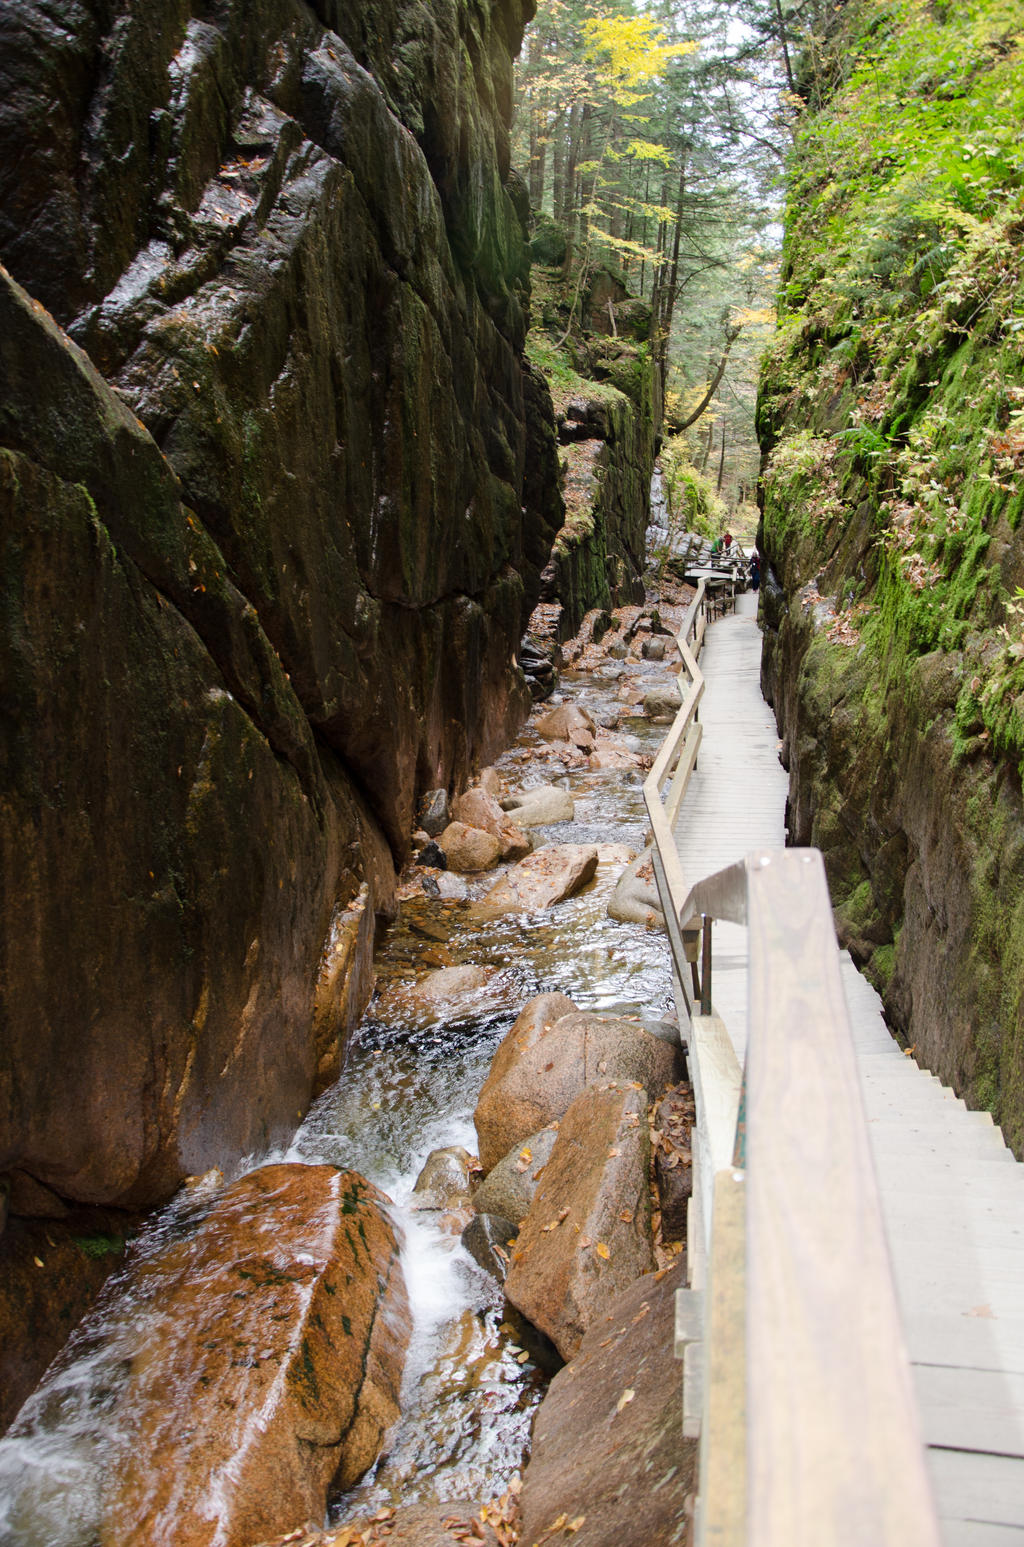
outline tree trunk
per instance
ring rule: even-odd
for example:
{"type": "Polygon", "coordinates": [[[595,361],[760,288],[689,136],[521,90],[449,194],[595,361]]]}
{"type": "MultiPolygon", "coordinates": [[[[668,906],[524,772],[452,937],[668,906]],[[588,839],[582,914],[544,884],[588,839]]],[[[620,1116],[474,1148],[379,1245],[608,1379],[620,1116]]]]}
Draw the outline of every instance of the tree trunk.
{"type": "Polygon", "coordinates": [[[700,418],[711,401],[720,383],[725,371],[731,347],[742,330],[741,326],[726,328],[725,346],[718,367],[701,403],[679,428],[681,432],[688,428],[700,418]]]}
{"type": "Polygon", "coordinates": [[[781,0],[775,0],[775,11],[778,28],[778,35],[782,50],[789,93],[795,94],[795,86],[788,45],[785,22],[781,7],[781,0]]]}
{"type": "Polygon", "coordinates": [[[723,419],[721,430],[721,446],[716,489],[719,494],[721,492],[724,474],[726,447],[726,426],[723,419]]]}
{"type": "Polygon", "coordinates": [[[707,432],[700,464],[699,471],[703,474],[706,470],[710,455],[712,445],[714,430],[714,418],[708,419],[707,432]]]}
{"type": "Polygon", "coordinates": [[[565,199],[566,131],[564,115],[560,112],[553,115],[550,130],[552,145],[552,213],[555,220],[562,221],[565,199]]]}
{"type": "Polygon", "coordinates": [[[546,153],[547,148],[541,111],[536,107],[532,107],[530,113],[530,156],[528,172],[528,179],[531,207],[538,212],[543,208],[546,153]]]}

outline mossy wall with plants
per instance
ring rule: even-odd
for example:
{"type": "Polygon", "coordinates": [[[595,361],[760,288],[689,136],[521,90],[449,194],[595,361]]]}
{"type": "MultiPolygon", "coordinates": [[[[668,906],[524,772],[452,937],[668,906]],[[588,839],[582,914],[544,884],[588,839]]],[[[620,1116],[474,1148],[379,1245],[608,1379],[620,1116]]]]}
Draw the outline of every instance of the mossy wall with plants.
{"type": "Polygon", "coordinates": [[[562,603],[562,637],[575,633],[587,610],[642,600],[645,547],[660,402],[650,340],[650,307],[628,295],[621,278],[599,267],[589,281],[539,261],[535,241],[531,319],[525,353],[549,389],[559,444],[561,520],[543,579],[542,599],[562,603]],[[590,307],[585,302],[596,288],[612,296],[611,306],[590,307]],[[585,303],[578,310],[571,298],[578,285],[585,303]]]}
{"type": "Polygon", "coordinates": [[[776,707],[791,776],[790,839],[825,852],[841,935],[882,991],[890,1017],[921,1061],[996,1116],[1019,1151],[1024,1140],[1024,844],[1021,779],[1024,768],[1024,542],[1021,535],[1024,483],[1024,5],[978,1],[953,8],[907,0],[856,0],[836,13],[833,35],[803,68],[808,107],[792,157],[778,330],[763,367],[757,422],[763,450],[763,545],[779,585],[765,585],[765,686],[776,707]]]}

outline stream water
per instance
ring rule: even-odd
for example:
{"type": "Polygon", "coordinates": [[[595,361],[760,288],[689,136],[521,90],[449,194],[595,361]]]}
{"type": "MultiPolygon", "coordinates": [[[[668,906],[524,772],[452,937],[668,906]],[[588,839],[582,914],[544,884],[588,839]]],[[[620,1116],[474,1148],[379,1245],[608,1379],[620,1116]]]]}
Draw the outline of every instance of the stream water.
{"type": "MultiPolygon", "coordinates": [[[[378,971],[384,983],[444,965],[470,964],[498,969],[483,999],[452,1003],[435,1022],[380,1020],[370,1010],[350,1043],[342,1076],[313,1106],[286,1155],[252,1157],[243,1170],[272,1158],[331,1163],[361,1171],[391,1196],[404,1238],[403,1259],[415,1326],[403,1386],[403,1415],[386,1454],[354,1491],[331,1505],[334,1523],[378,1507],[422,1500],[474,1499],[500,1493],[522,1460],[547,1377],[504,1320],[501,1290],[434,1215],[411,1208],[413,1183],[432,1149],[458,1143],[475,1152],[472,1112],[495,1048],[524,1002],[538,991],[561,990],[585,1010],[658,1019],[672,1012],[668,957],[663,935],[609,919],[606,902],[623,863],[608,860],[588,890],[544,913],[488,915],[478,903],[493,874],[456,902],[421,895],[408,898],[379,955],[378,971]]],[[[104,1476],[113,1473],[125,1438],[112,1428],[111,1415],[150,1310],[124,1294],[124,1280],[113,1280],[0,1445],[0,1547],[92,1547],[96,1538],[104,1476]]],[[[643,846],[646,824],[640,768],[566,768],[529,726],[497,764],[510,787],[556,781],[572,790],[576,820],[538,831],[538,840],[643,846]]],[[[624,678],[665,682],[668,667],[629,660],[562,677],[561,696],[585,705],[598,722],[628,708],[619,697],[624,678]]],[[[204,1205],[202,1188],[183,1194],[148,1227],[132,1249],[133,1258],[157,1253],[204,1205]]],[[[665,731],[640,719],[621,720],[634,748],[653,755],[665,731]]]]}

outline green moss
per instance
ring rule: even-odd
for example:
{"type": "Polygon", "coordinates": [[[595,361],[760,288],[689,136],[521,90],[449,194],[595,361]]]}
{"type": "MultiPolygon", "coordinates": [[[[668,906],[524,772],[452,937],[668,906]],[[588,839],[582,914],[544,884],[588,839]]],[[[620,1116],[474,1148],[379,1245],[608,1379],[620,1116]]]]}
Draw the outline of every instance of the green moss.
{"type": "Polygon", "coordinates": [[[94,1233],[86,1236],[72,1236],[73,1242],[87,1258],[98,1259],[108,1255],[123,1255],[125,1248],[125,1240],[123,1236],[115,1234],[94,1233]]]}

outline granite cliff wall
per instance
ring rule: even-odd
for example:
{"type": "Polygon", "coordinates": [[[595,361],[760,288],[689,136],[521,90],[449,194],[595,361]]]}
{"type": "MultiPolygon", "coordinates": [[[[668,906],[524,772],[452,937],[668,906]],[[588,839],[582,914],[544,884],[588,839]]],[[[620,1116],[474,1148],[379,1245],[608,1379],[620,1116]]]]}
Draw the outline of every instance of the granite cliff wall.
{"type": "Polygon", "coordinates": [[[68,1201],[148,1207],[185,1175],[269,1143],[294,1126],[317,1082],[328,1080],[364,989],[375,916],[387,911],[420,790],[460,783],[512,733],[528,700],[512,658],[555,535],[543,489],[556,475],[547,393],[522,359],[529,258],[506,182],[512,63],[533,0],[385,0],[357,5],[320,0],[59,0],[45,7],[14,0],[0,11],[0,585],[3,606],[2,997],[0,1160],[14,1212],[59,1214],[68,1201]]]}

